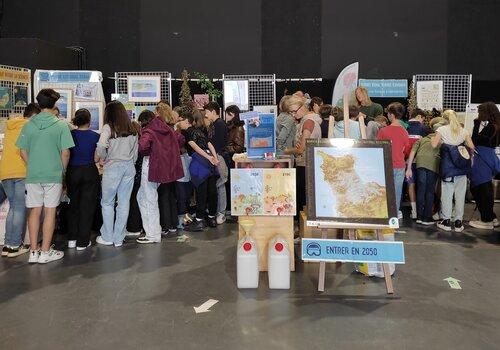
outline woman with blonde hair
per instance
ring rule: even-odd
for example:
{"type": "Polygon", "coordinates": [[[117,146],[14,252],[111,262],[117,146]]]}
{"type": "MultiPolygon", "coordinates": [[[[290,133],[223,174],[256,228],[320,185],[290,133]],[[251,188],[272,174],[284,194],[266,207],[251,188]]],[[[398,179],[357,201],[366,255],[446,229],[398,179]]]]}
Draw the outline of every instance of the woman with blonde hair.
{"type": "Polygon", "coordinates": [[[295,147],[285,149],[284,153],[290,155],[296,155],[296,169],[297,207],[299,212],[306,203],[305,188],[305,167],[306,163],[305,158],[305,154],[306,140],[309,138],[321,138],[321,125],[322,121],[321,117],[313,112],[309,111],[306,99],[302,97],[292,96],[288,101],[288,111],[293,118],[299,123],[297,126],[295,138],[295,147]]]}
{"type": "Polygon", "coordinates": [[[365,115],[365,122],[366,124],[370,121],[374,120],[375,117],[384,114],[383,108],[380,104],[372,102],[369,96],[368,90],[364,87],[360,86],[355,89],[355,96],[358,103],[360,112],[365,115]]]}
{"type": "Polygon", "coordinates": [[[166,101],[160,101],[157,105],[155,111],[156,109],[156,115],[168,125],[173,128],[175,124],[177,121],[176,112],[175,114],[171,107],[166,101]]]}
{"type": "Polygon", "coordinates": [[[277,137],[276,141],[278,153],[282,153],[285,149],[293,147],[295,138],[296,130],[295,120],[289,112],[289,102],[292,97],[291,95],[286,95],[282,97],[279,106],[280,113],[278,116],[276,122],[276,133],[277,137]]]}
{"type": "Polygon", "coordinates": [[[437,148],[439,145],[441,149],[441,176],[442,180],[441,185],[441,221],[436,225],[440,228],[446,231],[451,231],[451,218],[453,207],[453,197],[455,200],[455,205],[454,228],[455,232],[461,232],[465,229],[462,222],[464,212],[465,196],[467,184],[467,176],[470,172],[471,168],[471,160],[474,148],[470,133],[462,127],[457,118],[456,113],[452,110],[445,110],[442,116],[449,124],[437,129],[435,135],[431,140],[432,147],[437,148]]]}

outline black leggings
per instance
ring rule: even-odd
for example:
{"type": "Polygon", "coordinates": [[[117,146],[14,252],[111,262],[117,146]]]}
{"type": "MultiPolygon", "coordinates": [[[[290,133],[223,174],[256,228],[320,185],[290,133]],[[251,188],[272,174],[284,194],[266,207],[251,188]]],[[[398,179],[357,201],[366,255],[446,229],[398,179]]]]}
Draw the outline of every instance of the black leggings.
{"type": "Polygon", "coordinates": [[[68,227],[68,236],[69,240],[76,240],[79,247],[86,247],[90,241],[90,237],[94,215],[98,202],[99,184],[99,176],[97,168],[95,164],[80,166],[68,166],[66,181],[68,197],[70,198],[70,202],[67,219],[68,227]]]}
{"type": "Polygon", "coordinates": [[[202,219],[206,217],[207,204],[208,206],[208,214],[211,216],[216,216],[218,197],[216,185],[216,176],[211,176],[196,188],[196,215],[198,219],[202,219]]]}
{"type": "Polygon", "coordinates": [[[177,208],[176,193],[175,182],[170,182],[172,183],[161,184],[158,189],[159,206],[160,216],[160,222],[162,230],[175,229],[177,226],[177,208]]]}
{"type": "Polygon", "coordinates": [[[486,222],[490,222],[492,221],[497,217],[493,210],[494,206],[494,197],[492,181],[476,186],[471,188],[471,191],[476,203],[481,216],[481,221],[486,222]]]}

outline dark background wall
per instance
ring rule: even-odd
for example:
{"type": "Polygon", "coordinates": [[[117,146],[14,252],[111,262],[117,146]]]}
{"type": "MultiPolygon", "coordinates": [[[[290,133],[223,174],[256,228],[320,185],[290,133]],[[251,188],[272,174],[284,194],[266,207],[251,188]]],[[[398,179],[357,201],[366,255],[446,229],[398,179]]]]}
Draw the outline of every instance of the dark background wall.
{"type": "MultiPolygon", "coordinates": [[[[356,60],[360,61],[360,76],[367,78],[409,78],[416,73],[472,73],[474,81],[473,98],[500,100],[499,92],[500,70],[498,63],[500,30],[497,20],[500,9],[500,0],[428,0],[410,1],[388,0],[321,0],[215,0],[207,1],[195,0],[171,1],[149,0],[0,0],[5,3],[0,32],[1,38],[38,38],[62,47],[80,46],[86,49],[87,68],[103,71],[104,76],[112,76],[115,71],[168,70],[178,77],[183,68],[193,71],[201,71],[217,78],[222,74],[247,73],[276,73],[278,77],[321,77],[333,80],[344,66],[356,60]]],[[[0,63],[17,64],[9,59],[3,46],[0,50],[0,63]]],[[[57,59],[53,59],[53,68],[68,68],[57,59]]],[[[34,56],[32,50],[25,50],[18,55],[34,56]]],[[[33,57],[32,61],[40,65],[40,60],[33,57]]]]}

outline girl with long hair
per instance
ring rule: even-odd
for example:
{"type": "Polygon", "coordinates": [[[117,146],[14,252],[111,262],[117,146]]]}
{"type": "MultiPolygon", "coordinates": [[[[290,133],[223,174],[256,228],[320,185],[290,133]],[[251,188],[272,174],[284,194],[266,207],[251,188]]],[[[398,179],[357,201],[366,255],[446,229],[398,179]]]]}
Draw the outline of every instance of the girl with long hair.
{"type": "Polygon", "coordinates": [[[432,147],[441,147],[441,220],[437,225],[440,229],[447,231],[452,231],[451,225],[453,206],[453,199],[455,199],[455,206],[454,227],[455,232],[461,232],[465,229],[462,222],[464,212],[465,198],[467,183],[467,175],[470,171],[470,160],[474,150],[474,146],[469,132],[462,127],[457,118],[456,113],[452,110],[445,110],[442,116],[449,124],[437,129],[435,135],[431,140],[432,147]],[[468,151],[464,146],[469,147],[468,151]]]}
{"type": "MultiPolygon", "coordinates": [[[[160,222],[162,230],[162,234],[168,237],[177,235],[178,216],[177,213],[176,182],[160,183],[158,189],[158,198],[160,218],[160,222]]],[[[184,142],[184,138],[179,132],[175,131],[175,126],[178,116],[166,101],[160,101],[156,107],[156,114],[160,120],[170,128],[174,132],[173,136],[179,140],[182,136],[182,145],[184,142]]],[[[170,149],[168,152],[178,166],[180,160],[180,151],[175,154],[170,149]]],[[[175,148],[179,149],[180,147],[175,148]]]]}
{"type": "Polygon", "coordinates": [[[471,185],[471,191],[475,200],[482,219],[475,221],[470,221],[469,225],[476,228],[492,230],[495,227],[500,225],[494,211],[494,194],[492,180],[500,171],[500,162],[498,157],[495,152],[495,148],[499,145],[500,135],[500,113],[498,107],[492,102],[486,102],[478,106],[478,117],[474,122],[474,126],[472,136],[472,140],[476,148],[476,152],[470,177],[471,185]]]}
{"type": "Polygon", "coordinates": [[[214,147],[209,141],[208,137],[208,133],[205,126],[204,117],[200,112],[196,110],[185,119],[179,123],[179,128],[185,132],[187,150],[192,159],[189,168],[192,183],[196,190],[196,219],[184,229],[188,231],[201,231],[206,227],[205,222],[206,213],[208,208],[208,216],[207,221],[209,227],[216,227],[217,225],[215,216],[217,212],[217,190],[216,185],[217,167],[219,163],[218,157],[214,147]]]}
{"type": "Polygon", "coordinates": [[[180,148],[184,142],[184,137],[175,131],[167,122],[172,115],[170,106],[165,105],[164,114],[157,109],[158,115],[154,118],[141,129],[141,135],[139,141],[139,153],[144,157],[142,166],[141,185],[137,195],[139,207],[141,212],[145,236],[138,238],[137,242],[142,244],[157,243],[161,241],[162,229],[160,215],[160,207],[158,199],[160,185],[164,185],[165,196],[163,198],[162,208],[166,211],[164,217],[166,229],[176,233],[177,219],[177,212],[175,196],[175,181],[184,176],[180,156],[180,148]]]}
{"type": "Polygon", "coordinates": [[[103,166],[102,189],[101,207],[102,207],[103,224],[100,231],[101,235],[97,237],[96,242],[102,245],[113,245],[119,248],[123,243],[129,210],[129,203],[134,181],[135,171],[134,164],[137,158],[138,143],[137,132],[133,127],[126,111],[122,103],[118,101],[112,101],[105,107],[104,123],[97,147],[95,160],[103,166]],[[115,210],[115,204],[116,198],[118,203],[115,210]]]}
{"type": "Polygon", "coordinates": [[[365,121],[366,125],[369,121],[373,121],[376,116],[383,115],[383,108],[380,104],[372,102],[369,96],[368,90],[364,87],[359,86],[355,90],[355,96],[361,113],[365,114],[365,121]]]}

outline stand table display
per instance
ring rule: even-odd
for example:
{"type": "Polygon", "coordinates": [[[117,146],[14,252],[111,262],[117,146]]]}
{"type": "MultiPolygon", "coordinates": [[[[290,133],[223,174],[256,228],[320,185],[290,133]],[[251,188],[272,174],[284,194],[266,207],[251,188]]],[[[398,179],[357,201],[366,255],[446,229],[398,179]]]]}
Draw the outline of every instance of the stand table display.
{"type": "MultiPolygon", "coordinates": [[[[290,267],[291,271],[295,271],[294,256],[294,216],[266,216],[252,215],[251,217],[255,223],[252,230],[252,236],[256,241],[259,252],[259,271],[268,271],[268,244],[277,233],[282,236],[287,241],[290,252],[290,267]]],[[[268,159],[252,159],[243,157],[235,159],[235,169],[244,169],[248,168],[255,169],[292,168],[293,163],[291,157],[287,157],[268,159]]],[[[245,233],[240,224],[239,227],[239,238],[243,237],[245,233]]],[[[239,221],[248,217],[246,216],[240,216],[239,221]]]]}

